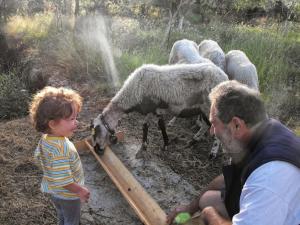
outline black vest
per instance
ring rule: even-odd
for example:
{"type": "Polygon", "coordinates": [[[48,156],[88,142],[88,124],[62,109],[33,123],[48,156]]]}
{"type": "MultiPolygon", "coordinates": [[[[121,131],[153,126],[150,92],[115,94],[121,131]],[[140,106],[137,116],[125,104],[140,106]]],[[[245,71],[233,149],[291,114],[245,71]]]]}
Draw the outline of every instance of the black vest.
{"type": "Polygon", "coordinates": [[[241,163],[233,165],[225,166],[223,168],[223,173],[225,181],[226,190],[225,197],[225,205],[231,218],[239,212],[239,203],[241,191],[246,180],[255,169],[264,164],[271,161],[275,161],[275,160],[288,162],[300,168],[300,138],[296,136],[293,132],[279,122],[273,119],[268,119],[259,126],[255,131],[255,133],[248,146],[248,151],[249,153],[241,163]]]}

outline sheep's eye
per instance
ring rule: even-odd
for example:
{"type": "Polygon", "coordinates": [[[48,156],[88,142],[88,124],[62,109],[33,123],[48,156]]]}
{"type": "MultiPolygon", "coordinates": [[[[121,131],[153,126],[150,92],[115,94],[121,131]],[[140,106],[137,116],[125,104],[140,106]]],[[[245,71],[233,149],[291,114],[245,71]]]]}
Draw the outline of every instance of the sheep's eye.
{"type": "Polygon", "coordinates": [[[101,130],[100,125],[98,125],[93,129],[94,131],[94,135],[96,136],[100,136],[101,132],[101,130]]]}
{"type": "Polygon", "coordinates": [[[101,133],[101,130],[99,125],[95,126],[97,127],[91,129],[91,134],[93,138],[94,141],[96,141],[96,137],[98,136],[99,137],[101,133]]]}

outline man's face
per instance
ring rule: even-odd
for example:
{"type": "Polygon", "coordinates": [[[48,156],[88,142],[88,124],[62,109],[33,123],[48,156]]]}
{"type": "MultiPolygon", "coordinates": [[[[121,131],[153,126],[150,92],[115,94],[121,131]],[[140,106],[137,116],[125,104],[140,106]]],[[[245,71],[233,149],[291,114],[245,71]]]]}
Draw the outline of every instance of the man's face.
{"type": "Polygon", "coordinates": [[[224,124],[217,116],[217,112],[216,109],[213,104],[210,111],[210,118],[211,126],[210,131],[211,135],[215,135],[220,141],[221,142],[225,152],[230,154],[239,153],[243,151],[243,146],[241,142],[234,137],[232,127],[233,125],[231,120],[228,124],[224,124]]]}

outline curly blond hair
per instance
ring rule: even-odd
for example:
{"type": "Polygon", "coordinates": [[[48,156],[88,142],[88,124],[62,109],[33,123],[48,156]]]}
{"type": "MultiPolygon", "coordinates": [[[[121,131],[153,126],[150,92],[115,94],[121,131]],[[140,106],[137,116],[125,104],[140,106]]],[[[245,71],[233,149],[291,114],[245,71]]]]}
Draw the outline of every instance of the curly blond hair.
{"type": "Polygon", "coordinates": [[[50,120],[55,120],[64,119],[69,117],[73,114],[74,107],[77,112],[81,112],[82,102],[82,97],[75,91],[71,89],[61,87],[57,88],[49,86],[47,86],[34,95],[31,103],[29,107],[30,118],[34,126],[37,131],[45,133],[50,132],[50,128],[49,128],[48,124],[50,120]]]}

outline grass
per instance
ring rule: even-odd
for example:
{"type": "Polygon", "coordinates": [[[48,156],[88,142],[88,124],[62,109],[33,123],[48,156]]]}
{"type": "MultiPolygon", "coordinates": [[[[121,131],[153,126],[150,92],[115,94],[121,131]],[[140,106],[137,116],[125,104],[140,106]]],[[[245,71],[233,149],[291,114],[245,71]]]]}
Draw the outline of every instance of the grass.
{"type": "Polygon", "coordinates": [[[300,137],[300,127],[296,127],[294,131],[298,137],[299,135],[300,137]]]}
{"type": "MultiPolygon", "coordinates": [[[[151,63],[164,64],[167,60],[170,49],[173,43],[177,40],[185,38],[193,40],[198,43],[204,39],[212,39],[217,41],[226,52],[233,49],[239,49],[245,52],[252,62],[256,65],[259,76],[262,91],[268,90],[273,82],[282,82],[286,79],[285,74],[289,74],[289,70],[294,70],[293,66],[289,65],[287,55],[287,50],[293,48],[295,41],[299,39],[300,35],[295,32],[288,33],[282,36],[281,32],[274,29],[263,29],[258,27],[240,26],[232,26],[217,24],[212,24],[206,27],[192,28],[181,31],[183,32],[177,31],[171,33],[169,44],[168,48],[157,48],[157,46],[161,46],[161,38],[153,39],[150,34],[154,31],[152,30],[148,30],[149,36],[147,36],[147,32],[143,30],[142,34],[137,32],[135,39],[140,40],[133,48],[129,49],[122,55],[118,64],[121,66],[121,72],[124,68],[126,72],[135,68],[143,63],[151,63]],[[147,46],[143,44],[148,43],[147,46]]],[[[162,38],[163,32],[159,33],[156,31],[153,32],[161,36],[162,38]]]]}
{"type": "Polygon", "coordinates": [[[224,47],[224,49],[228,51],[232,49],[239,49],[245,52],[251,61],[256,65],[260,83],[260,88],[263,92],[270,88],[270,84],[273,84],[275,80],[279,81],[283,79],[282,74],[284,74],[283,71],[286,71],[285,50],[286,47],[284,42],[277,37],[266,31],[258,30],[249,30],[248,27],[237,27],[235,30],[236,35],[232,39],[228,41],[224,47]]]}
{"type": "Polygon", "coordinates": [[[160,65],[169,63],[168,62],[168,56],[166,52],[167,51],[163,51],[157,46],[153,46],[155,47],[150,47],[143,49],[139,51],[130,52],[128,51],[123,53],[120,58],[117,59],[117,65],[121,75],[121,79],[122,81],[126,80],[126,79],[131,72],[132,72],[137,68],[144,64],[155,64],[160,65]]]}
{"type": "Polygon", "coordinates": [[[49,28],[53,20],[53,14],[37,14],[36,16],[30,17],[14,16],[10,19],[5,28],[7,34],[8,34],[16,38],[21,39],[26,43],[33,41],[39,41],[45,39],[49,34],[49,28]]]}
{"type": "MultiPolygon", "coordinates": [[[[121,19],[119,29],[111,31],[114,39],[114,43],[120,47],[122,54],[116,58],[116,63],[121,76],[121,80],[125,80],[130,73],[136,68],[147,63],[162,64],[166,64],[168,60],[168,55],[173,43],[177,40],[185,38],[193,40],[198,43],[205,39],[212,39],[217,41],[226,52],[232,49],[239,49],[244,51],[256,66],[259,76],[261,92],[265,92],[273,88],[273,84],[286,82],[286,74],[289,74],[296,70],[294,65],[290,65],[286,57],[288,50],[293,49],[293,45],[300,43],[300,35],[294,27],[291,27],[290,32],[282,33],[279,26],[259,27],[253,27],[242,25],[231,26],[216,22],[203,26],[188,26],[183,31],[172,30],[167,47],[162,45],[162,40],[165,31],[165,27],[153,27],[146,29],[142,29],[138,21],[131,19],[121,19]],[[120,27],[124,28],[120,33],[120,27]]],[[[56,45],[54,49],[50,49],[57,58],[59,63],[67,60],[69,64],[73,59],[77,61],[80,57],[72,45],[72,38],[70,33],[65,31],[63,35],[56,34],[57,30],[53,29],[54,18],[53,14],[40,14],[33,17],[22,17],[18,16],[12,17],[6,28],[7,32],[11,35],[21,37],[24,42],[40,42],[46,39],[59,39],[55,41],[56,45]]],[[[78,73],[74,72],[72,76],[84,76],[81,69],[78,73]]],[[[98,62],[95,60],[88,60],[91,64],[98,62]]],[[[94,70],[93,73],[101,72],[101,70],[94,70]]],[[[96,65],[96,68],[100,67],[96,65]]]]}

